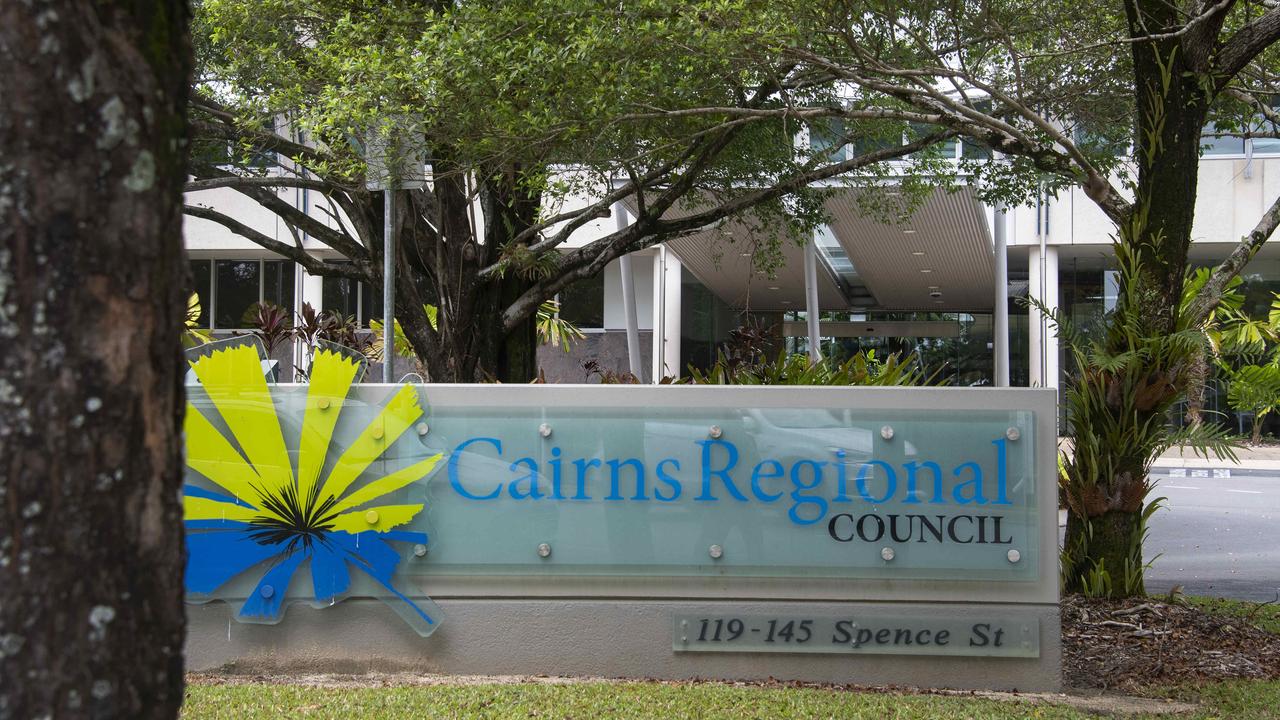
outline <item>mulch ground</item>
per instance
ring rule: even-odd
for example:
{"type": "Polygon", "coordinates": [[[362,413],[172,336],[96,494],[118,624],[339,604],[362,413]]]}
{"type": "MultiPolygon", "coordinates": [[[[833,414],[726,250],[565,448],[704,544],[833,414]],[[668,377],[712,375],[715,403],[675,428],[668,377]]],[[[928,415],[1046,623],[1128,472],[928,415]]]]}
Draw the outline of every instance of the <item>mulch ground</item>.
{"type": "Polygon", "coordinates": [[[1196,608],[1147,598],[1118,601],[1086,599],[1078,596],[1066,596],[1062,602],[1064,684],[1072,688],[1132,692],[1154,685],[1230,679],[1280,679],[1280,636],[1260,629],[1241,618],[1213,615],[1196,608]]]}

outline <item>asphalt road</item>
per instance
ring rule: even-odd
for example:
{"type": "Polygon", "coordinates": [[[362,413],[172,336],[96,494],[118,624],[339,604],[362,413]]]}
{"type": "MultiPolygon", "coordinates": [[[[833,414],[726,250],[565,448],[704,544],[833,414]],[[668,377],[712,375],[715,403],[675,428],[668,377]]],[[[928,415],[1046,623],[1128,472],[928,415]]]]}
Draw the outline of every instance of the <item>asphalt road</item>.
{"type": "Polygon", "coordinates": [[[1154,495],[1167,497],[1166,509],[1157,512],[1150,522],[1150,536],[1144,548],[1148,560],[1160,553],[1146,577],[1148,593],[1167,592],[1173,585],[1182,585],[1186,594],[1221,596],[1256,601],[1275,600],[1280,589],[1280,471],[1166,469],[1157,467],[1152,474],[1159,480],[1154,495]]]}

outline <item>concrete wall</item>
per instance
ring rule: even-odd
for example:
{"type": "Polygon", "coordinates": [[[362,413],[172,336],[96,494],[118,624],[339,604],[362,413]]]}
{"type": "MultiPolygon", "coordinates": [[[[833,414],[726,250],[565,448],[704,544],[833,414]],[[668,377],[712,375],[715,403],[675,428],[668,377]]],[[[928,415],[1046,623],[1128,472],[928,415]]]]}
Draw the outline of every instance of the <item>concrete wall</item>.
{"type": "MultiPolygon", "coordinates": [[[[625,330],[611,331],[586,333],[585,338],[574,343],[569,353],[564,352],[562,348],[543,345],[538,348],[537,362],[549,383],[584,383],[599,382],[598,378],[590,377],[583,364],[589,360],[595,360],[603,368],[618,373],[628,372],[628,358],[625,330]]],[[[642,364],[646,371],[650,367],[652,354],[652,330],[644,330],[639,333],[642,364]]]]}
{"type": "Polygon", "coordinates": [[[470,675],[521,674],[623,678],[759,680],[771,679],[837,683],[1056,692],[1061,686],[1060,615],[1056,606],[1041,606],[818,602],[701,601],[540,599],[510,600],[435,598],[446,614],[438,630],[426,639],[412,632],[392,610],[378,601],[350,600],[316,612],[302,605],[289,611],[280,625],[246,625],[232,620],[228,604],[217,602],[188,608],[187,669],[238,673],[395,671],[470,675]],[[926,618],[990,618],[1018,612],[1039,621],[1039,658],[732,652],[677,652],[673,649],[674,615],[873,618],[877,614],[926,618]]]}

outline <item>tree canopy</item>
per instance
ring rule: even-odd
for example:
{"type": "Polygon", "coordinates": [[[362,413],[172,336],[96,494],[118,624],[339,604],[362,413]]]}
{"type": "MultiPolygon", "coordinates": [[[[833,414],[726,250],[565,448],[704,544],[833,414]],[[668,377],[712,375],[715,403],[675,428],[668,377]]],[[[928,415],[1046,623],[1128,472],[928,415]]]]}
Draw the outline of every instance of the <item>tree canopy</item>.
{"type": "MultiPolygon", "coordinates": [[[[686,3],[644,2],[412,3],[258,2],[219,0],[199,4],[196,28],[200,65],[195,111],[202,141],[189,190],[231,186],[281,217],[299,240],[304,232],[352,261],[350,265],[323,264],[300,246],[276,241],[214,208],[189,203],[188,214],[214,221],[304,266],[310,273],[381,282],[381,196],[364,188],[364,149],[372,134],[396,133],[424,151],[432,175],[428,188],[403,192],[407,200],[395,221],[404,240],[396,305],[408,338],[435,378],[465,379],[503,374],[503,354],[529,342],[527,328],[538,305],[578,279],[595,275],[618,256],[750,211],[757,261],[763,270],[777,261],[779,243],[807,235],[823,215],[815,181],[858,175],[864,183],[892,172],[915,178],[953,174],[953,169],[922,150],[955,132],[929,126],[930,117],[887,97],[850,114],[842,87],[794,58],[772,57],[766,49],[791,45],[796,32],[784,6],[755,0],[686,3]],[[807,148],[805,133],[827,131],[834,116],[870,135],[897,123],[896,142],[874,144],[842,161],[807,148]],[[635,216],[632,224],[565,251],[571,233],[611,213],[624,200],[635,216]],[[279,197],[281,187],[305,187],[324,195],[329,218],[308,215],[279,197]],[[440,307],[439,329],[417,316],[423,303],[440,307]]],[[[509,379],[532,374],[526,361],[509,379]]]]}

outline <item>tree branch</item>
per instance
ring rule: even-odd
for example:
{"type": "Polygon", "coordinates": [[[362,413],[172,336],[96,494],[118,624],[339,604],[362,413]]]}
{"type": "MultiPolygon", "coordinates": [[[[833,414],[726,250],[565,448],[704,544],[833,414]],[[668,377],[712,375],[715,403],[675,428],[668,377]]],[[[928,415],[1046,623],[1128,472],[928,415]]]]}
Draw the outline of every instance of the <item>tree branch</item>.
{"type": "Polygon", "coordinates": [[[1239,273],[1280,225],[1280,196],[1278,196],[1252,230],[1244,236],[1225,260],[1214,269],[1205,285],[1188,308],[1188,319],[1195,324],[1201,323],[1215,308],[1221,299],[1229,281],[1239,273]]]}
{"type": "Polygon", "coordinates": [[[933,134],[904,145],[873,151],[842,162],[793,175],[767,188],[739,196],[710,210],[673,220],[662,221],[659,216],[674,203],[674,199],[662,204],[654,203],[649,213],[651,219],[637,218],[635,223],[565,255],[560,262],[561,273],[549,281],[540,282],[526,292],[504,311],[504,326],[509,332],[542,302],[575,281],[597,274],[610,262],[623,254],[645,248],[671,237],[690,233],[722,219],[798,190],[815,182],[848,173],[864,167],[906,156],[956,135],[956,131],[946,131],[933,134]]]}
{"type": "Polygon", "coordinates": [[[184,187],[184,192],[194,192],[222,188],[257,187],[291,187],[315,190],[326,194],[333,189],[333,185],[325,181],[293,176],[240,176],[232,174],[227,176],[199,179],[188,181],[184,187]]]}
{"type": "Polygon", "coordinates": [[[184,205],[183,214],[214,222],[268,250],[297,263],[313,276],[337,277],[372,283],[374,278],[367,268],[367,263],[354,260],[350,263],[336,264],[326,263],[311,255],[301,248],[278,241],[253,228],[209,207],[194,205],[184,205]]]}
{"type": "Polygon", "coordinates": [[[1217,90],[1221,90],[1243,69],[1268,47],[1280,39],[1280,8],[1273,8],[1235,32],[1222,46],[1218,54],[1213,73],[1217,90]]]}

